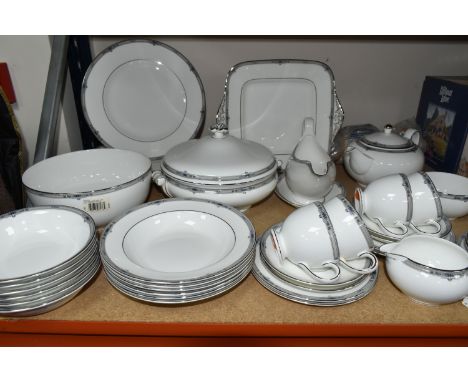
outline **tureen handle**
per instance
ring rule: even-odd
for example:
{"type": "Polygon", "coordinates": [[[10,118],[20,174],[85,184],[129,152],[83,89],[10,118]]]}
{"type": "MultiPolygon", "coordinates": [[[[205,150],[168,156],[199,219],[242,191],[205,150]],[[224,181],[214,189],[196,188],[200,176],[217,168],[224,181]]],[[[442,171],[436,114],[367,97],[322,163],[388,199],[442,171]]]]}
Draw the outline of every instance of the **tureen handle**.
{"type": "Polygon", "coordinates": [[[225,124],[221,123],[215,123],[210,127],[211,135],[214,138],[223,138],[227,135],[228,131],[227,127],[225,124]]]}

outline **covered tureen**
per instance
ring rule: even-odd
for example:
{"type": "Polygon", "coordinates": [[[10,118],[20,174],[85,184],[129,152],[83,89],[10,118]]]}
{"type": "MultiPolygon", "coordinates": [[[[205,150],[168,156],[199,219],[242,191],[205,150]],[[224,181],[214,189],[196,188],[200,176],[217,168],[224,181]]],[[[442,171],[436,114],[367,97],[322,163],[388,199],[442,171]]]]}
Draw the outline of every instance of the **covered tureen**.
{"type": "Polygon", "coordinates": [[[169,150],[164,157],[161,164],[161,170],[154,173],[153,178],[156,184],[162,187],[165,194],[170,197],[193,197],[212,200],[228,204],[238,208],[244,210],[268,196],[275,188],[277,181],[277,162],[269,149],[255,142],[239,139],[227,134],[227,128],[223,125],[213,125],[210,134],[199,139],[193,139],[178,145],[169,150]]]}

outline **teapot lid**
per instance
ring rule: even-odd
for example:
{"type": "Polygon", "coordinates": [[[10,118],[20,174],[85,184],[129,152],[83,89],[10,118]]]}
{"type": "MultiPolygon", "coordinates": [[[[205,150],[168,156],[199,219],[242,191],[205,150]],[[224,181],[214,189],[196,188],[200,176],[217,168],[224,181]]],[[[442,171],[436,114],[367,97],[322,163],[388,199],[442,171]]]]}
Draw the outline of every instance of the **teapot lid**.
{"type": "Polygon", "coordinates": [[[211,128],[211,134],[198,139],[191,139],[172,148],[164,156],[161,167],[166,173],[173,174],[179,177],[218,182],[223,181],[246,181],[272,171],[276,171],[277,162],[269,149],[262,145],[248,140],[242,140],[227,134],[227,128],[222,125],[216,125],[211,128]]]}
{"type": "Polygon", "coordinates": [[[382,151],[391,151],[395,150],[402,151],[409,151],[414,150],[418,147],[412,141],[405,138],[393,132],[393,127],[390,125],[386,125],[383,132],[377,132],[366,135],[359,140],[358,142],[365,146],[382,151]]]}

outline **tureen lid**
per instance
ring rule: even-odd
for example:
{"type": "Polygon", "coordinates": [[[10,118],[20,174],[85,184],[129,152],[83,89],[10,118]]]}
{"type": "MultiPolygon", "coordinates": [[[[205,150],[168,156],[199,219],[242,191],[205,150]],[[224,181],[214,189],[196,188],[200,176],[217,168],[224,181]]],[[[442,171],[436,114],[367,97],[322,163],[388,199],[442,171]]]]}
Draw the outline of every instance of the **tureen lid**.
{"type": "Polygon", "coordinates": [[[391,125],[386,125],[383,132],[377,132],[366,135],[359,140],[359,144],[360,143],[371,148],[382,150],[412,150],[417,147],[412,141],[405,138],[395,133],[393,133],[393,129],[391,125]]]}
{"type": "Polygon", "coordinates": [[[227,134],[227,128],[222,125],[216,125],[211,128],[211,134],[198,139],[193,139],[182,143],[170,149],[163,158],[161,167],[164,172],[180,177],[201,180],[215,181],[248,180],[276,170],[277,162],[269,149],[260,144],[247,140],[242,140],[227,134]]]}

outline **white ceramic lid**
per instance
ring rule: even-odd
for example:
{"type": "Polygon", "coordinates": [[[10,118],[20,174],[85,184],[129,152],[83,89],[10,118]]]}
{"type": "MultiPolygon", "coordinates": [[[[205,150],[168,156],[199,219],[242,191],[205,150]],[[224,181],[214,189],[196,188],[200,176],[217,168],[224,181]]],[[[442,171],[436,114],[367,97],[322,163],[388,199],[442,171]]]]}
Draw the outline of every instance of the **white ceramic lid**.
{"type": "Polygon", "coordinates": [[[162,167],[163,172],[181,179],[192,181],[198,180],[208,182],[250,181],[254,178],[263,177],[275,171],[277,164],[275,159],[269,149],[257,143],[246,140],[241,140],[227,134],[227,130],[223,127],[216,126],[212,128],[211,134],[200,139],[194,139],[180,144],[168,151],[163,160],[162,167]]]}
{"type": "Polygon", "coordinates": [[[372,148],[376,148],[382,150],[401,150],[414,149],[416,145],[411,141],[397,134],[393,133],[392,125],[387,125],[382,132],[377,132],[366,135],[358,141],[361,143],[372,148]]]}

